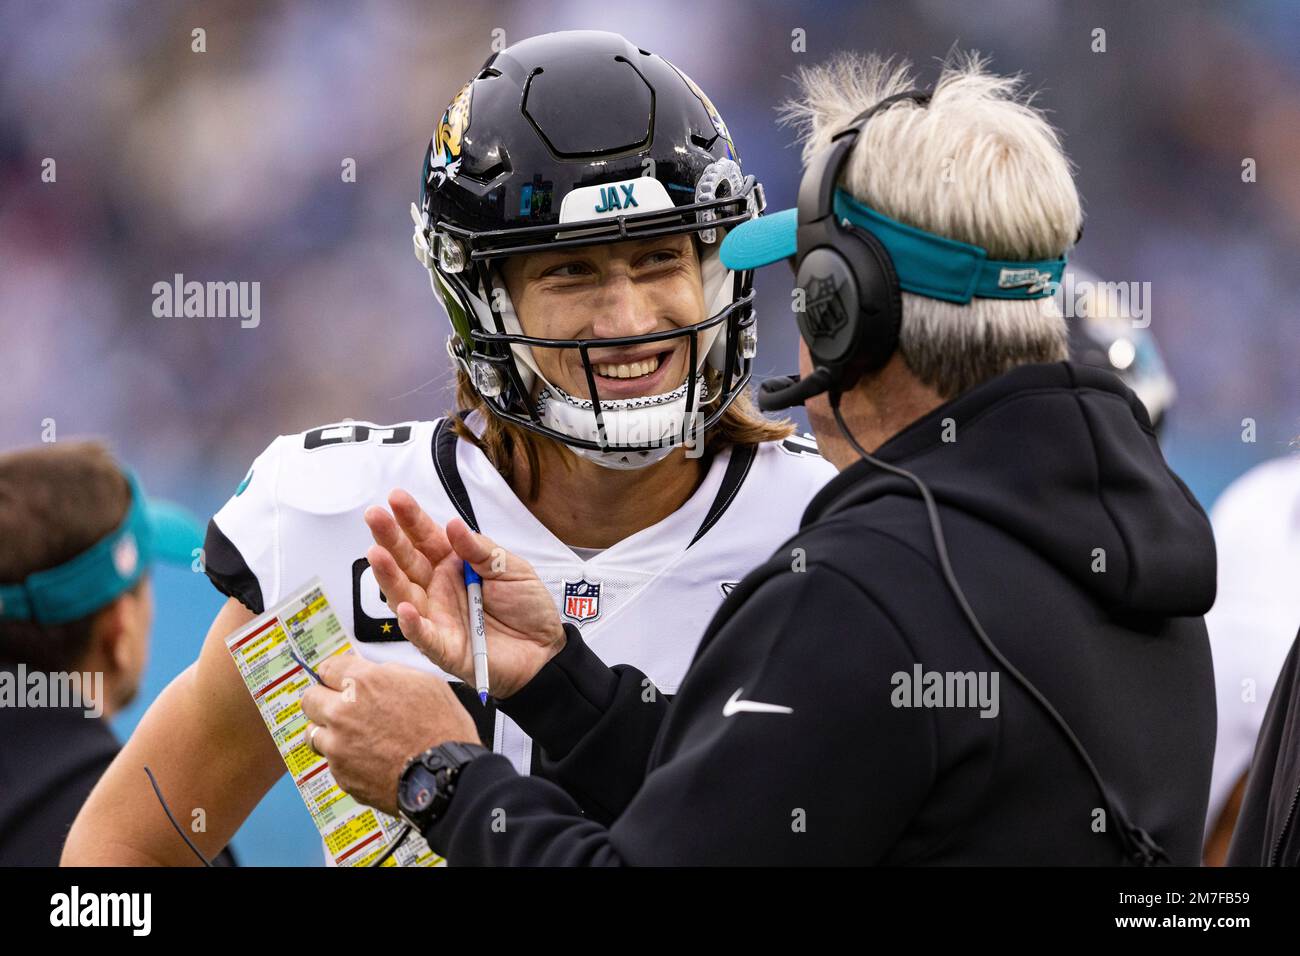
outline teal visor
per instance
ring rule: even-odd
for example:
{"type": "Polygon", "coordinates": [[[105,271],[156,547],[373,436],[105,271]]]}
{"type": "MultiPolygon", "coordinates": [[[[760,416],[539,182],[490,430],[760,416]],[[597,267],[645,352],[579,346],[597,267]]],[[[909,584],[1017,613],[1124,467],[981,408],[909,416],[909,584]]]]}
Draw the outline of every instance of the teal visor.
{"type": "Polygon", "coordinates": [[[203,532],[194,518],[178,506],[167,502],[146,500],[133,474],[126,470],[132,499],[122,523],[86,551],[58,566],[33,573],[20,583],[0,584],[0,618],[58,624],[73,621],[95,612],[135,585],[154,559],[189,566],[196,550],[202,546],[203,532]]]}
{"type": "MultiPolygon", "coordinates": [[[[891,255],[901,289],[922,296],[963,304],[975,297],[1006,299],[1035,299],[1050,296],[1059,284],[1067,258],[1028,261],[991,260],[983,248],[920,230],[884,216],[839,189],[835,193],[834,208],[836,216],[876,235],[891,255]]],[[[797,209],[789,209],[745,222],[729,231],[721,247],[721,260],[731,270],[754,269],[796,255],[797,209]]]]}

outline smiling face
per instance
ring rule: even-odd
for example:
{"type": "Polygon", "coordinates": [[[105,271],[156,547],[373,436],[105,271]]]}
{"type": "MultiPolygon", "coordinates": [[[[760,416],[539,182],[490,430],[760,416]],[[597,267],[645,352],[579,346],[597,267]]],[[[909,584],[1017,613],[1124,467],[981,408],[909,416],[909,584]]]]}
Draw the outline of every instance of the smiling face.
{"type": "MultiPolygon", "coordinates": [[[[604,244],[512,257],[504,261],[502,274],[523,331],[528,336],[561,339],[599,339],[628,337],[676,329],[702,322],[706,317],[700,264],[691,235],[673,235],[653,239],[604,244]]],[[[672,391],[686,380],[689,357],[689,337],[683,336],[633,347],[593,348],[590,352],[598,396],[603,401],[653,395],[672,391]]],[[[572,396],[591,399],[580,351],[576,349],[531,347],[542,376],[572,396]]]]}

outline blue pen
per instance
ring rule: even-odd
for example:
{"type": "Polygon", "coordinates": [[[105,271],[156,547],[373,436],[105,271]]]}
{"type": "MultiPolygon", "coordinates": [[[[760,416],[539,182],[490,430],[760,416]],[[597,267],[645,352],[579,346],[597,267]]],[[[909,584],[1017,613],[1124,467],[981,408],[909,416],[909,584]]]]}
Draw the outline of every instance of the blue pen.
{"type": "Polygon", "coordinates": [[[481,577],[468,562],[463,562],[463,572],[467,592],[471,633],[471,648],[473,657],[475,684],[481,703],[486,705],[489,692],[488,659],[481,577]]]}

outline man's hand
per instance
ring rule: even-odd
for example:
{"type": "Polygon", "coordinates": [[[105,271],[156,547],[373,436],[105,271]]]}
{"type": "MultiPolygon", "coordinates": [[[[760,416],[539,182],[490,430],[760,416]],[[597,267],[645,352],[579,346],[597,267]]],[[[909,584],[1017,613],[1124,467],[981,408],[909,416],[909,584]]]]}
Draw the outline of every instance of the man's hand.
{"type": "Polygon", "coordinates": [[[449,741],[479,743],[474,721],[442,678],[395,663],[376,664],[351,653],[325,659],[317,670],[326,686],[314,685],[304,693],[300,706],[311,722],[304,731],[313,748],[328,760],[333,775],[342,788],[362,802],[395,816],[398,779],[408,760],[427,749],[449,741]]]}
{"type": "Polygon", "coordinates": [[[366,554],[388,606],[396,613],[402,634],[439,667],[473,686],[474,680],[467,597],[461,561],[467,561],[482,578],[491,694],[499,699],[508,698],[529,681],[565,645],[564,631],[552,598],[529,563],[499,547],[457,518],[442,529],[406,491],[396,490],[389,496],[392,515],[377,506],[367,509],[364,516],[376,543],[366,554]]]}

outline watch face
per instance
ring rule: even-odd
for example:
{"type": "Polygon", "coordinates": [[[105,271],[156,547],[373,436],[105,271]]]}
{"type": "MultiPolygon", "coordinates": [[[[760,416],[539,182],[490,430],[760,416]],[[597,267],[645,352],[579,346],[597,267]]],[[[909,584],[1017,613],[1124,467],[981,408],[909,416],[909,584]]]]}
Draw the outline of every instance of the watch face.
{"type": "Polygon", "coordinates": [[[487,753],[485,749],[474,745],[446,744],[422,754],[420,758],[411,762],[401,777],[398,790],[399,811],[414,825],[421,828],[433,822],[446,811],[447,805],[455,789],[455,782],[460,768],[480,752],[487,753]]]}
{"type": "Polygon", "coordinates": [[[403,810],[412,813],[417,813],[427,808],[432,802],[434,795],[433,781],[425,768],[417,765],[403,782],[400,802],[403,810]]]}

